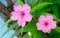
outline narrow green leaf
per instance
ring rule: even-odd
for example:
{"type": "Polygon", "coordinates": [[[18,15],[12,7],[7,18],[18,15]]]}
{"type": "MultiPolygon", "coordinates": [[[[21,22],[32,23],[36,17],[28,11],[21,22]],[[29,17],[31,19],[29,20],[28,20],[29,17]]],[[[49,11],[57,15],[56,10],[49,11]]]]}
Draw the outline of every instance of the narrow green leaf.
{"type": "Polygon", "coordinates": [[[28,33],[27,33],[21,38],[29,38],[28,35],[28,33]]]}
{"type": "Polygon", "coordinates": [[[13,20],[9,19],[4,23],[4,26],[3,24],[2,28],[6,26],[8,26],[6,25],[12,21],[13,20]]]}
{"type": "Polygon", "coordinates": [[[21,36],[22,36],[24,28],[23,26],[21,29],[21,36]]]}
{"type": "Polygon", "coordinates": [[[17,0],[18,4],[22,5],[23,7],[24,3],[21,1],[23,0],[17,0]]]}
{"type": "Polygon", "coordinates": [[[11,37],[12,38],[20,33],[21,33],[21,28],[17,30],[11,37]]]}
{"type": "Polygon", "coordinates": [[[45,7],[49,5],[52,5],[52,3],[45,2],[40,4],[39,4],[35,6],[32,8],[30,13],[32,14],[34,11],[43,9],[45,7]]]}
{"type": "Polygon", "coordinates": [[[16,30],[21,27],[18,26],[14,29],[16,30]]]}
{"type": "Polygon", "coordinates": [[[18,25],[19,24],[15,23],[9,27],[3,34],[2,36],[3,36],[8,32],[14,28],[18,26],[18,25]]]}
{"type": "MultiPolygon", "coordinates": [[[[21,31],[22,28],[20,28],[17,30],[16,31],[11,37],[12,38],[22,32],[21,31]]],[[[28,32],[27,27],[27,26],[23,28],[23,32],[28,32]]]]}

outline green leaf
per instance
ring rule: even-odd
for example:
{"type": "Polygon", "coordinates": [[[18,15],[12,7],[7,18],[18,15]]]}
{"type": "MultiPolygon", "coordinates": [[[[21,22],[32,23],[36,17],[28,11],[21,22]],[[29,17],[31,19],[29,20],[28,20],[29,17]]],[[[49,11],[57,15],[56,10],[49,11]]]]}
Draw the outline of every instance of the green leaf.
{"type": "Polygon", "coordinates": [[[58,9],[56,5],[53,6],[53,10],[54,16],[55,14],[58,19],[59,15],[58,9]]]}
{"type": "Polygon", "coordinates": [[[9,27],[3,34],[1,37],[3,36],[8,32],[14,28],[18,26],[18,25],[19,24],[15,23],[9,27]]]}
{"type": "Polygon", "coordinates": [[[23,26],[21,29],[21,36],[22,36],[24,28],[23,26]]]}
{"type": "Polygon", "coordinates": [[[49,5],[44,8],[40,10],[37,10],[42,13],[40,14],[44,13],[47,13],[52,10],[52,6],[54,5],[49,5]]]}
{"type": "Polygon", "coordinates": [[[51,32],[48,36],[48,37],[59,38],[60,36],[60,27],[57,26],[55,29],[51,30],[51,32]]]}
{"type": "Polygon", "coordinates": [[[32,30],[33,38],[42,38],[41,32],[36,30],[34,30],[33,32],[32,30]]]}
{"type": "Polygon", "coordinates": [[[56,22],[60,22],[60,19],[55,16],[57,15],[51,14],[54,18],[56,21],[56,22]]]}
{"type": "Polygon", "coordinates": [[[17,0],[18,4],[22,5],[23,7],[24,3],[21,1],[23,0],[17,0]]]}
{"type": "MultiPolygon", "coordinates": [[[[16,31],[11,37],[12,38],[22,32],[21,31],[22,28],[20,28],[17,30],[16,31]]],[[[23,28],[23,32],[28,32],[27,27],[27,26],[23,28]]]]}
{"type": "Polygon", "coordinates": [[[4,24],[2,27],[2,28],[6,26],[6,25],[12,21],[11,19],[8,19],[4,24]]]}
{"type": "Polygon", "coordinates": [[[20,33],[21,33],[21,28],[17,30],[11,37],[12,38],[20,33]]]}
{"type": "Polygon", "coordinates": [[[31,14],[37,10],[40,10],[47,6],[53,4],[51,3],[46,2],[39,4],[35,6],[32,8],[30,14],[31,12],[31,14]]]}
{"type": "Polygon", "coordinates": [[[36,29],[35,21],[33,24],[33,22],[29,22],[27,25],[28,29],[28,31],[30,31],[36,29]],[[35,29],[33,29],[33,28],[34,28],[35,29]]]}
{"type": "Polygon", "coordinates": [[[30,0],[26,0],[28,4],[30,4],[30,0]]]}
{"type": "Polygon", "coordinates": [[[57,26],[55,30],[56,31],[59,33],[60,33],[60,27],[57,26]]]}
{"type": "Polygon", "coordinates": [[[35,5],[38,2],[38,0],[32,0],[30,1],[30,0],[27,0],[27,4],[29,4],[31,6],[31,5],[35,5]],[[31,2],[32,1],[32,2],[31,2]]]}
{"type": "Polygon", "coordinates": [[[60,0],[54,0],[55,3],[60,3],[60,0]]]}
{"type": "MultiPolygon", "coordinates": [[[[58,10],[57,6],[53,4],[53,8],[52,6],[53,10],[53,14],[56,15],[57,19],[59,17],[58,10]]],[[[56,3],[53,1],[58,1],[56,0],[52,1],[54,0],[49,0],[50,3],[56,3]]]]}
{"type": "Polygon", "coordinates": [[[44,0],[40,0],[41,3],[46,1],[44,0]]]}
{"type": "Polygon", "coordinates": [[[36,22],[32,21],[27,24],[28,28],[28,31],[31,32],[33,38],[42,38],[40,30],[38,33],[36,26],[36,22]]]}
{"type": "Polygon", "coordinates": [[[39,1],[37,0],[33,0],[33,5],[37,3],[39,1]]]}
{"type": "Polygon", "coordinates": [[[28,33],[27,33],[21,38],[29,38],[28,35],[28,33]]]}

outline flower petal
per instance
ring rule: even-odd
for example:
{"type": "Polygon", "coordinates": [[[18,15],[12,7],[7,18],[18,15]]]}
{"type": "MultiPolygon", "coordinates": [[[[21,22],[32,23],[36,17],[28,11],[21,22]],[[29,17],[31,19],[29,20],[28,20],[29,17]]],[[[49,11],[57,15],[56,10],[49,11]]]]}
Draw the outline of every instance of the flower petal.
{"type": "Polygon", "coordinates": [[[45,21],[45,16],[43,16],[41,15],[38,19],[38,21],[42,21],[40,20],[45,21]]]}
{"type": "Polygon", "coordinates": [[[18,18],[18,13],[14,12],[12,12],[11,15],[11,19],[13,20],[17,20],[18,18]]]}
{"type": "Polygon", "coordinates": [[[48,28],[44,28],[42,31],[45,33],[50,33],[51,31],[52,30],[48,28]]]}
{"type": "Polygon", "coordinates": [[[23,8],[19,5],[14,5],[13,8],[14,6],[14,11],[19,11],[23,8]]]}
{"type": "Polygon", "coordinates": [[[25,12],[25,13],[29,13],[31,8],[30,7],[28,4],[24,4],[23,9],[25,12]]]}
{"type": "Polygon", "coordinates": [[[31,14],[27,14],[26,16],[25,14],[25,18],[27,22],[28,22],[32,20],[32,15],[31,14]]]}
{"type": "Polygon", "coordinates": [[[37,30],[42,30],[43,29],[43,25],[38,22],[36,25],[37,26],[37,30]]]}
{"type": "Polygon", "coordinates": [[[53,20],[53,16],[49,15],[45,15],[47,16],[41,16],[38,18],[37,29],[37,30],[41,30],[45,33],[50,33],[51,31],[51,29],[55,29],[56,27],[56,21],[53,20]],[[48,23],[46,27],[45,22],[48,23]]]}
{"type": "Polygon", "coordinates": [[[54,29],[56,28],[56,21],[52,21],[52,23],[50,25],[51,28],[54,29]]]}
{"type": "Polygon", "coordinates": [[[26,23],[25,17],[24,19],[23,17],[22,19],[21,14],[18,19],[18,23],[20,27],[21,26],[24,27],[26,23]]]}
{"type": "Polygon", "coordinates": [[[20,20],[18,20],[18,22],[19,26],[20,26],[24,27],[26,23],[26,21],[20,20]]]}
{"type": "Polygon", "coordinates": [[[47,22],[48,21],[52,21],[53,20],[53,16],[52,16],[48,14],[49,15],[46,15],[47,22]]]}

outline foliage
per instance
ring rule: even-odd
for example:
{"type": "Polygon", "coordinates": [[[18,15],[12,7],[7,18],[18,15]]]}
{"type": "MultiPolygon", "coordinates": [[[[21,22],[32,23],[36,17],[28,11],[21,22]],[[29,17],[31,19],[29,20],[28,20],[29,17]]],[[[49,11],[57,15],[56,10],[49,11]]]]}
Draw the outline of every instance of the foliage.
{"type": "MultiPolygon", "coordinates": [[[[21,37],[25,38],[60,38],[60,25],[58,23],[60,22],[59,15],[60,15],[59,12],[60,12],[58,8],[59,8],[60,8],[60,7],[58,7],[58,4],[60,4],[60,0],[47,0],[49,1],[43,0],[33,0],[33,1],[30,5],[30,1],[29,3],[30,0],[28,2],[28,0],[27,1],[28,3],[31,7],[31,9],[30,13],[32,14],[33,18],[33,20],[31,22],[27,23],[25,27],[23,27],[23,32],[22,29],[22,27],[19,27],[17,23],[15,22],[10,26],[2,36],[4,35],[11,30],[15,28],[16,32],[13,34],[11,38],[13,38],[13,36],[17,35],[23,36],[21,37]],[[52,30],[53,31],[49,34],[46,34],[42,32],[37,30],[36,25],[37,20],[40,15],[45,15],[46,14],[49,13],[53,16],[55,17],[53,18],[57,21],[57,25],[56,29],[52,30]],[[31,36],[28,35],[28,32],[31,32],[31,36]],[[21,34],[21,30],[22,32],[22,35],[21,34]],[[42,1],[44,2],[41,2],[42,1]]],[[[24,4],[21,0],[17,0],[18,4],[23,5],[24,4]]],[[[11,22],[10,18],[8,21],[7,20],[5,24],[7,24],[11,22]]],[[[3,27],[4,27],[4,26],[3,25],[3,27]]]]}

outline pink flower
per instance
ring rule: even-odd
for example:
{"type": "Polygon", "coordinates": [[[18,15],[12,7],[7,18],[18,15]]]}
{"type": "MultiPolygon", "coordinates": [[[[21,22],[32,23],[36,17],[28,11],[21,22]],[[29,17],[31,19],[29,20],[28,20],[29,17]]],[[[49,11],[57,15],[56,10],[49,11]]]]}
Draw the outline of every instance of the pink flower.
{"type": "Polygon", "coordinates": [[[45,33],[50,33],[51,31],[51,29],[55,29],[56,27],[56,21],[53,20],[53,16],[49,15],[45,15],[47,16],[40,16],[38,19],[38,21],[36,25],[37,26],[37,30],[41,30],[45,33]]]}
{"type": "Polygon", "coordinates": [[[26,23],[26,22],[30,22],[32,19],[32,15],[28,12],[30,12],[30,6],[26,4],[25,3],[23,7],[19,5],[14,5],[13,8],[14,6],[14,11],[12,11],[11,16],[12,21],[13,20],[17,20],[17,21],[19,25],[20,26],[24,27],[26,23]]]}

